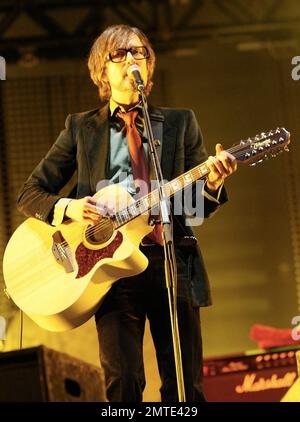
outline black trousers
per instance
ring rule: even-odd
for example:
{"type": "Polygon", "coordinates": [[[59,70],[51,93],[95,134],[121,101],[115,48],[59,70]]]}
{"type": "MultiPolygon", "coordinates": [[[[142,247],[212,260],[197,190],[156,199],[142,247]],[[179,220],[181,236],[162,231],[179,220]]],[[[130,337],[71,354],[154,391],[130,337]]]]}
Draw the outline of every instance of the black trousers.
{"type": "MultiPolygon", "coordinates": [[[[120,280],[113,285],[96,314],[96,321],[99,339],[100,361],[105,373],[107,394],[108,400],[114,402],[140,402],[145,385],[145,379],[143,359],[143,340],[146,317],[149,319],[150,327],[156,351],[158,366],[162,384],[160,389],[162,401],[178,401],[176,376],[167,292],[165,285],[164,270],[164,258],[163,247],[157,246],[140,247],[149,260],[149,265],[144,272],[136,276],[120,280]]],[[[187,250],[176,249],[176,255],[178,271],[178,317],[186,396],[187,401],[205,401],[202,390],[202,344],[200,324],[199,308],[192,307],[189,279],[190,274],[188,254],[187,250]]]]}

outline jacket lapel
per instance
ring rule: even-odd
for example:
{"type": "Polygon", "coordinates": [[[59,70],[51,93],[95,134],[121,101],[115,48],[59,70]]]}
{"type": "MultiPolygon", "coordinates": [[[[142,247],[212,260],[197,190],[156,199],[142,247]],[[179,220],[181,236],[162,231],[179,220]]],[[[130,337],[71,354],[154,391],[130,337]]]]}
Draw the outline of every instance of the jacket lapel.
{"type": "MultiPolygon", "coordinates": [[[[171,180],[174,168],[175,151],[176,143],[176,128],[169,125],[167,120],[161,110],[157,108],[151,108],[149,113],[154,137],[154,139],[158,139],[160,141],[160,145],[157,149],[157,153],[161,164],[163,176],[165,180],[171,180]],[[162,161],[162,156],[164,158],[162,161]]],[[[150,180],[155,180],[155,174],[153,166],[151,160],[150,169],[150,180]]]]}
{"type": "MultiPolygon", "coordinates": [[[[90,180],[91,192],[96,192],[105,185],[99,183],[102,181],[107,180],[108,174],[110,144],[109,141],[109,105],[107,104],[97,111],[98,112],[87,118],[83,126],[83,144],[86,157],[90,180]]],[[[174,171],[174,167],[176,143],[176,127],[169,125],[165,116],[160,109],[151,107],[149,112],[154,139],[159,139],[160,145],[157,150],[158,155],[161,163],[164,179],[171,180],[174,171]]],[[[151,162],[150,167],[150,180],[155,180],[155,175],[153,167],[151,162]]]]}
{"type": "Polygon", "coordinates": [[[91,192],[95,192],[105,185],[99,186],[99,182],[107,179],[109,160],[109,127],[108,116],[109,108],[107,104],[96,113],[88,118],[85,123],[83,129],[83,141],[90,177],[91,192]]]}

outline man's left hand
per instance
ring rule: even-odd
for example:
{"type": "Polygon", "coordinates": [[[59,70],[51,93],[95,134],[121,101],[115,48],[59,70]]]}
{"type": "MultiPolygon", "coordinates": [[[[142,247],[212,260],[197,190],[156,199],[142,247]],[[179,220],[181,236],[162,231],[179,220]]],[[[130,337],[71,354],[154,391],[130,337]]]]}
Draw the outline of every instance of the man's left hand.
{"type": "Polygon", "coordinates": [[[221,185],[226,177],[227,177],[236,171],[237,167],[237,161],[235,157],[231,154],[225,150],[223,148],[221,144],[216,144],[216,156],[209,156],[206,163],[210,171],[207,177],[207,181],[206,185],[209,190],[213,192],[217,190],[221,185]]]}

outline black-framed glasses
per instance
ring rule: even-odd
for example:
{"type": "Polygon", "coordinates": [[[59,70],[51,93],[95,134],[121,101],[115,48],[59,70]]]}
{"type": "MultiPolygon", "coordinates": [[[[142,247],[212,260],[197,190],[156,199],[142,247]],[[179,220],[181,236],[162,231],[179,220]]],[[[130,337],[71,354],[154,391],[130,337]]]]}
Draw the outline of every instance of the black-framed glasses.
{"type": "Polygon", "coordinates": [[[149,56],[149,52],[146,46],[140,46],[138,47],[133,47],[126,49],[127,48],[118,49],[109,53],[109,58],[112,62],[117,63],[125,61],[127,57],[127,53],[130,52],[134,59],[138,60],[147,59],[149,56]]]}

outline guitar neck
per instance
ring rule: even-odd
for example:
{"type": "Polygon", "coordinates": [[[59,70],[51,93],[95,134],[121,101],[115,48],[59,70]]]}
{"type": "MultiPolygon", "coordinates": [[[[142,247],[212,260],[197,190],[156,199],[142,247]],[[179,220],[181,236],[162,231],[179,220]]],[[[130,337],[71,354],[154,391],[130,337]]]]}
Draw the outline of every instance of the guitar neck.
{"type": "MultiPolygon", "coordinates": [[[[113,217],[115,228],[118,228],[135,218],[157,207],[159,203],[159,190],[155,189],[125,208],[116,213],[113,217]]],[[[210,171],[206,163],[206,162],[200,164],[164,185],[164,191],[167,198],[171,197],[196,181],[205,178],[210,171]]]]}
{"type": "MultiPolygon", "coordinates": [[[[250,165],[254,165],[258,162],[260,162],[269,157],[269,155],[274,156],[279,152],[284,150],[288,150],[287,146],[290,141],[290,133],[284,128],[277,128],[266,133],[264,132],[246,140],[242,140],[239,144],[235,145],[226,151],[231,154],[239,161],[250,165]]],[[[148,194],[121,210],[111,217],[113,221],[115,228],[118,228],[135,218],[158,207],[159,201],[159,190],[155,189],[148,194]]],[[[173,196],[198,180],[206,178],[210,171],[206,161],[205,161],[164,185],[165,196],[169,198],[173,196]]]]}

